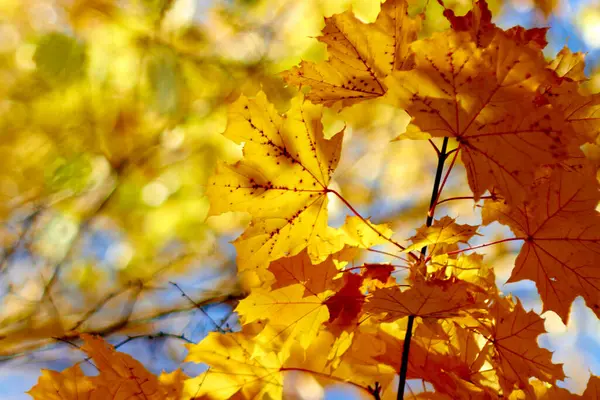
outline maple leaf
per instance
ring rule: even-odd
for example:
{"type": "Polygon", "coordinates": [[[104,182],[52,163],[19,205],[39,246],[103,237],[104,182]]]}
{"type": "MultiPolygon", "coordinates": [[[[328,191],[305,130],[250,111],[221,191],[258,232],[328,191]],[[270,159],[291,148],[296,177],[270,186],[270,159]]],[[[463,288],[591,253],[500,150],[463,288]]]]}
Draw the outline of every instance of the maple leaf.
{"type": "Polygon", "coordinates": [[[585,54],[580,52],[573,53],[569,48],[565,46],[560,50],[555,59],[550,62],[548,68],[554,71],[556,75],[562,78],[565,78],[571,81],[580,82],[587,80],[584,70],[585,68],[585,61],[584,63],[585,54]]]}
{"type": "Polygon", "coordinates": [[[519,300],[514,305],[510,298],[497,298],[489,309],[492,320],[479,326],[477,330],[486,337],[488,343],[494,350],[494,359],[501,386],[505,393],[512,393],[514,385],[530,394],[534,394],[529,381],[529,377],[535,377],[543,381],[555,384],[557,380],[562,380],[565,376],[562,369],[562,364],[552,364],[552,353],[546,349],[540,348],[537,342],[538,336],[546,332],[544,328],[544,320],[533,311],[525,312],[519,300]]]}
{"type": "Polygon", "coordinates": [[[584,392],[581,397],[582,399],[599,400],[600,398],[600,377],[593,375],[591,375],[589,379],[588,384],[584,392]]]}
{"type": "Polygon", "coordinates": [[[88,377],[83,374],[79,365],[77,364],[61,372],[47,370],[43,370],[38,382],[32,389],[27,392],[36,400],[90,400],[95,388],[95,386],[88,377]]]}
{"type": "Polygon", "coordinates": [[[458,142],[469,183],[476,200],[487,190],[501,192],[508,202],[525,197],[529,184],[533,181],[535,171],[540,165],[551,164],[569,157],[581,157],[577,142],[559,112],[548,105],[536,104],[536,89],[549,75],[541,51],[508,38],[499,31],[486,48],[477,48],[467,34],[449,31],[434,35],[429,39],[416,42],[411,47],[416,54],[416,66],[413,70],[395,72],[387,81],[390,88],[388,95],[392,102],[407,110],[413,119],[408,133],[418,137],[425,133],[437,137],[454,137],[458,142]]]}
{"type": "Polygon", "coordinates": [[[305,287],[304,296],[316,296],[328,290],[336,291],[341,287],[343,283],[341,279],[334,280],[333,278],[340,272],[336,267],[331,256],[321,263],[313,266],[306,250],[304,250],[295,256],[279,259],[270,263],[268,270],[272,275],[272,282],[270,288],[273,290],[296,284],[300,284],[305,287]]]}
{"type": "Polygon", "coordinates": [[[129,398],[135,399],[162,400],[167,398],[166,394],[157,377],[146,370],[142,364],[127,354],[116,351],[113,346],[107,343],[100,337],[86,334],[82,334],[85,343],[82,348],[93,360],[100,373],[98,376],[91,378],[98,390],[106,399],[129,398]]]}
{"type": "Polygon", "coordinates": [[[535,183],[532,193],[533,202],[524,202],[512,208],[499,202],[486,201],[483,216],[485,224],[495,220],[509,226],[516,235],[524,240],[523,246],[516,260],[514,269],[508,281],[513,282],[526,279],[535,281],[543,303],[543,310],[553,310],[567,323],[571,304],[577,296],[582,296],[595,313],[600,317],[600,270],[598,266],[600,251],[600,215],[595,209],[600,197],[594,172],[589,168],[576,170],[571,166],[560,166],[553,169],[547,168],[544,173],[535,183]]]}
{"type": "Polygon", "coordinates": [[[483,263],[483,255],[475,253],[469,254],[461,254],[456,258],[443,254],[434,256],[427,267],[427,272],[435,276],[439,276],[449,278],[453,276],[461,280],[475,285],[483,289],[488,295],[497,291],[493,269],[483,263]]]}
{"type": "Polygon", "coordinates": [[[188,377],[179,370],[157,377],[146,370],[140,362],[134,359],[130,355],[116,351],[113,346],[105,342],[102,338],[88,334],[80,334],[85,344],[80,348],[91,357],[99,372],[98,376],[86,377],[78,365],[69,368],[60,373],[53,371],[44,370],[37,384],[28,392],[36,400],[106,400],[111,399],[154,400],[174,400],[180,398],[183,386],[183,381],[188,377]]]}
{"type": "Polygon", "coordinates": [[[473,294],[481,289],[471,284],[453,279],[449,280],[427,280],[420,278],[414,280],[410,288],[402,291],[397,287],[379,288],[372,293],[364,307],[364,311],[374,314],[387,313],[385,321],[391,321],[411,315],[423,318],[449,318],[459,316],[470,309],[482,308],[474,299],[473,294]]]}
{"type": "Polygon", "coordinates": [[[282,366],[282,361],[273,349],[267,348],[253,355],[260,344],[252,340],[251,331],[256,329],[256,324],[247,324],[242,332],[230,333],[211,332],[200,343],[188,346],[189,352],[184,361],[188,362],[207,363],[210,369],[194,378],[185,381],[185,388],[186,398],[197,398],[203,395],[209,395],[213,399],[227,399],[239,392],[245,398],[262,398],[269,395],[273,398],[281,398],[283,379],[279,371],[282,366]]]}
{"type": "Polygon", "coordinates": [[[382,80],[394,70],[400,70],[411,66],[409,44],[415,40],[420,29],[420,18],[410,18],[407,13],[408,3],[404,0],[388,0],[382,7],[376,21],[370,25],[360,21],[349,11],[325,19],[325,26],[318,40],[326,44],[328,52],[328,60],[320,63],[315,63],[303,61],[299,66],[283,73],[284,79],[289,83],[300,87],[308,85],[311,89],[306,97],[313,102],[331,106],[340,101],[343,106],[348,106],[364,100],[381,96],[387,91],[382,80]]]}
{"type": "Polygon", "coordinates": [[[369,279],[373,280],[377,280],[383,284],[387,283],[395,269],[393,265],[387,264],[365,264],[363,269],[362,276],[369,279]]]}
{"type": "MultiPolygon", "coordinates": [[[[494,392],[494,380],[493,371],[487,371],[482,368],[487,359],[487,353],[481,350],[477,338],[477,334],[454,323],[446,320],[429,320],[425,324],[417,321],[412,338],[407,378],[412,379],[422,379],[431,383],[438,393],[450,395],[454,399],[470,400],[475,399],[491,399],[494,392]]],[[[398,370],[401,364],[401,359],[403,344],[403,331],[389,328],[394,324],[386,324],[378,336],[385,344],[385,353],[376,355],[376,360],[391,366],[398,370]]]]}
{"type": "Polygon", "coordinates": [[[236,309],[244,324],[262,320],[269,320],[277,335],[284,331],[292,335],[305,347],[317,336],[320,326],[329,319],[328,307],[323,303],[332,292],[325,292],[315,296],[305,296],[305,286],[301,284],[297,284],[270,291],[260,288],[254,289],[248,297],[240,301],[236,309]]]}
{"type": "Polygon", "coordinates": [[[479,0],[474,3],[473,9],[469,11],[463,16],[456,16],[452,9],[446,8],[442,0],[438,0],[438,3],[444,7],[443,15],[450,22],[452,29],[458,32],[469,32],[473,38],[478,47],[483,47],[488,45],[496,31],[496,25],[491,22],[492,16],[486,1],[479,0]]]}
{"type": "Polygon", "coordinates": [[[456,220],[448,216],[446,216],[439,220],[435,220],[431,226],[424,225],[417,230],[416,234],[409,239],[414,243],[403,251],[408,252],[427,247],[431,254],[436,254],[436,245],[445,244],[467,243],[474,235],[478,235],[476,231],[478,227],[465,224],[463,225],[455,223],[456,220]]]}
{"type": "Polygon", "coordinates": [[[327,196],[330,177],[339,160],[343,133],[339,133],[327,141],[323,136],[321,117],[321,107],[305,102],[301,96],[294,98],[290,109],[285,116],[280,116],[269,102],[261,91],[253,100],[243,96],[230,106],[229,122],[224,135],[238,143],[244,143],[244,158],[233,165],[219,164],[216,172],[210,180],[207,194],[211,203],[210,213],[214,215],[230,211],[246,211],[252,215],[250,226],[234,243],[237,250],[238,267],[240,271],[264,266],[273,260],[286,256],[293,256],[306,247],[313,261],[321,261],[326,258],[319,246],[327,242],[327,196]]]}
{"type": "Polygon", "coordinates": [[[595,143],[600,134],[600,93],[590,95],[582,92],[579,85],[586,79],[584,73],[584,54],[572,52],[564,47],[550,63],[547,68],[555,74],[554,79],[542,86],[538,89],[540,100],[551,104],[562,111],[564,115],[564,120],[583,141],[595,143]]]}
{"type": "Polygon", "coordinates": [[[337,326],[343,329],[351,326],[355,324],[365,301],[365,295],[361,292],[361,287],[363,283],[363,277],[352,273],[346,273],[344,276],[344,286],[332,296],[328,298],[325,302],[330,314],[329,323],[335,322],[337,326]]]}
{"type": "Polygon", "coordinates": [[[510,29],[506,31],[499,29],[495,24],[491,22],[492,16],[486,0],[477,0],[472,9],[465,16],[456,16],[453,10],[446,8],[442,0],[437,0],[444,8],[443,14],[449,21],[453,30],[457,32],[468,32],[478,47],[485,47],[489,45],[494,36],[499,33],[516,42],[522,44],[528,44],[541,50],[546,47],[547,43],[545,36],[548,28],[534,28],[526,30],[519,26],[510,29]]]}

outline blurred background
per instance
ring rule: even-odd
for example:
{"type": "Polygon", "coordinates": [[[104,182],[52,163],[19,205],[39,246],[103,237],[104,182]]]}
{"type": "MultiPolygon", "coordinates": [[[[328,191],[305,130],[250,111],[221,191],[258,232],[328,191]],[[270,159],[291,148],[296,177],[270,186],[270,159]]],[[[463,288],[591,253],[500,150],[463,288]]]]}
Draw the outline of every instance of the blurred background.
{"type": "MultiPolygon", "coordinates": [[[[123,351],[132,354],[154,372],[182,367],[189,376],[203,371],[203,366],[182,363],[186,342],[197,342],[214,328],[238,329],[233,309],[248,283],[237,280],[234,247],[229,242],[242,232],[249,219],[245,214],[210,215],[203,188],[217,160],[234,161],[241,155],[239,148],[221,136],[226,124],[226,107],[242,93],[252,95],[261,89],[284,112],[294,92],[276,75],[303,59],[317,61],[326,58],[325,47],[316,41],[325,17],[351,7],[361,20],[374,21],[379,9],[379,0],[0,0],[0,247],[0,399],[29,399],[24,392],[35,384],[42,368],[61,370],[84,358],[72,344],[78,343],[77,331],[100,334],[123,351]]],[[[428,142],[391,142],[409,123],[405,113],[375,101],[346,108],[339,115],[326,110],[325,129],[331,133],[347,122],[345,145],[333,185],[356,209],[376,223],[391,222],[398,240],[408,239],[425,220],[436,161],[428,142]]],[[[550,26],[547,56],[552,57],[564,46],[586,53],[587,91],[600,91],[600,3],[596,0],[495,0],[489,3],[498,26],[550,26]]],[[[581,394],[590,373],[600,374],[600,323],[578,298],[568,327],[554,313],[545,313],[547,333],[539,343],[555,351],[553,361],[565,363],[566,380],[562,385],[581,394]]],[[[486,254],[486,262],[494,267],[501,290],[516,294],[528,309],[542,310],[534,285],[526,282],[506,285],[518,248],[495,246],[486,254]]],[[[427,14],[423,36],[448,27],[437,1],[413,0],[411,12],[427,14]]],[[[440,205],[436,214],[459,218],[459,223],[480,223],[479,211],[470,200],[440,205]]],[[[469,196],[461,166],[456,167],[442,197],[469,196]]],[[[348,211],[337,199],[330,199],[330,225],[339,227],[348,211]]],[[[357,396],[349,387],[337,386],[321,395],[327,398],[357,396]]],[[[499,224],[485,227],[486,241],[508,234],[499,224]]],[[[446,1],[460,16],[470,10],[471,1],[446,1]]]]}

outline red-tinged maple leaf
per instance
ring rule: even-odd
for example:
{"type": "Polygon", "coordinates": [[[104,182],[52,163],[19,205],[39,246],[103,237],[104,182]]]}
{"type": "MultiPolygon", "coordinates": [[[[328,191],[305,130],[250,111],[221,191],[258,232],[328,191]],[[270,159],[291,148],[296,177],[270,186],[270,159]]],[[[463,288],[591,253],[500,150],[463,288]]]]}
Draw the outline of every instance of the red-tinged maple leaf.
{"type": "Polygon", "coordinates": [[[351,326],[355,323],[363,307],[365,300],[365,295],[361,292],[361,287],[363,283],[363,277],[359,275],[347,272],[344,276],[344,286],[333,295],[327,299],[324,303],[327,307],[330,315],[329,322],[334,323],[339,327],[344,328],[351,326]]]}
{"type": "Polygon", "coordinates": [[[362,272],[362,276],[373,280],[377,280],[383,284],[387,283],[395,269],[393,265],[385,264],[365,264],[362,272]]]}
{"type": "Polygon", "coordinates": [[[377,20],[371,24],[366,24],[360,21],[349,11],[325,19],[325,27],[319,40],[327,45],[328,53],[328,60],[318,63],[302,61],[301,65],[283,73],[284,79],[289,83],[300,87],[308,85],[311,89],[306,97],[313,102],[331,106],[340,101],[343,106],[348,106],[364,100],[382,96],[386,90],[383,80],[391,71],[404,69],[411,65],[409,46],[411,42],[415,40],[420,29],[420,18],[410,18],[407,13],[408,3],[404,0],[388,0],[383,5],[377,20]]]}
{"type": "Polygon", "coordinates": [[[397,287],[379,288],[372,293],[364,307],[364,311],[373,314],[386,313],[385,321],[393,321],[410,315],[425,318],[449,318],[461,316],[467,311],[482,307],[475,299],[474,294],[481,289],[469,283],[454,279],[446,280],[433,279],[435,280],[415,279],[410,288],[402,291],[397,287]]]}
{"type": "Polygon", "coordinates": [[[453,10],[446,8],[442,0],[438,0],[438,3],[444,7],[443,15],[447,18],[451,25],[452,29],[458,32],[470,32],[476,44],[480,47],[488,45],[492,38],[496,30],[496,25],[491,22],[492,15],[485,0],[481,0],[474,2],[473,9],[463,16],[456,16],[453,10]]]}
{"type": "Polygon", "coordinates": [[[586,388],[582,396],[582,399],[596,400],[600,400],[600,377],[593,375],[591,375],[586,388]]]}
{"type": "Polygon", "coordinates": [[[581,143],[566,124],[561,113],[548,104],[538,105],[536,89],[551,74],[540,50],[514,41],[501,32],[497,33],[487,47],[478,49],[467,34],[450,31],[432,35],[432,38],[413,43],[412,48],[416,54],[416,66],[413,70],[395,72],[387,81],[390,89],[387,94],[391,102],[405,108],[413,120],[407,132],[407,137],[454,137],[458,142],[469,183],[476,200],[487,190],[501,193],[510,202],[525,198],[538,166],[555,163],[568,158],[583,157],[578,147],[581,143]]]}
{"type": "Polygon", "coordinates": [[[496,298],[490,306],[490,322],[483,322],[475,329],[486,338],[489,346],[493,349],[492,359],[498,375],[500,385],[505,393],[510,393],[516,388],[524,390],[528,395],[533,395],[533,389],[529,382],[529,377],[534,377],[546,382],[553,384],[565,377],[561,364],[553,364],[551,360],[552,354],[549,350],[540,348],[537,342],[538,335],[545,333],[544,320],[533,311],[525,312],[519,300],[514,304],[510,298],[496,298]]]}
{"type": "Polygon", "coordinates": [[[595,175],[591,168],[576,170],[571,166],[558,166],[554,168],[547,168],[544,175],[537,180],[532,191],[532,200],[510,207],[499,202],[486,201],[483,215],[485,223],[496,220],[510,227],[517,237],[523,238],[524,244],[516,260],[509,282],[527,279],[535,282],[541,297],[544,311],[549,310],[555,311],[566,325],[571,304],[577,296],[582,296],[595,313],[600,317],[600,215],[595,209],[600,197],[595,175]]]}
{"type": "Polygon", "coordinates": [[[444,4],[442,0],[437,0],[444,8],[443,14],[449,21],[453,30],[459,32],[468,32],[478,47],[486,47],[496,34],[500,33],[505,35],[509,39],[521,44],[527,44],[541,50],[545,48],[548,43],[545,37],[548,28],[539,28],[525,29],[519,26],[510,29],[506,31],[500,29],[492,22],[492,15],[485,0],[479,0],[475,2],[473,9],[463,16],[456,16],[453,10],[445,8],[444,4]]]}

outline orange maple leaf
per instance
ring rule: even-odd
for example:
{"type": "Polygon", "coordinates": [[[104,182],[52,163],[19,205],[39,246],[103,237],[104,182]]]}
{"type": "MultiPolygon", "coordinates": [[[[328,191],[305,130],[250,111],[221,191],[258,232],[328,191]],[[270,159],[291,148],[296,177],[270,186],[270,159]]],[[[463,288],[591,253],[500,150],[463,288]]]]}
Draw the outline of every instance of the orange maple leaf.
{"type": "Polygon", "coordinates": [[[406,136],[416,138],[433,137],[454,137],[458,142],[469,183],[477,201],[486,190],[500,192],[510,202],[524,197],[538,167],[572,157],[583,157],[578,147],[581,142],[572,134],[561,113],[551,106],[538,103],[536,89],[551,75],[540,49],[518,42],[500,30],[486,48],[477,48],[468,34],[448,31],[432,35],[430,39],[414,42],[411,47],[416,55],[416,66],[413,70],[396,72],[386,80],[390,89],[387,95],[392,102],[407,110],[413,119],[406,136]]]}
{"type": "Polygon", "coordinates": [[[512,208],[499,202],[486,201],[484,209],[484,223],[496,220],[510,227],[513,232],[525,242],[516,260],[509,282],[527,279],[535,281],[543,303],[543,310],[553,310],[567,323],[571,304],[577,296],[583,296],[587,304],[600,317],[600,269],[598,265],[600,258],[600,215],[595,209],[600,197],[597,187],[595,174],[588,168],[577,171],[567,166],[560,166],[553,169],[548,168],[545,174],[536,181],[531,195],[535,201],[524,202],[512,208]]]}
{"type": "Polygon", "coordinates": [[[340,272],[336,267],[331,256],[321,263],[313,266],[307,252],[304,250],[295,256],[279,259],[270,263],[268,270],[273,276],[273,281],[271,285],[271,290],[277,289],[296,284],[300,284],[304,286],[304,296],[315,296],[328,290],[336,291],[344,284],[341,279],[332,279],[340,272]]]}
{"type": "Polygon", "coordinates": [[[95,389],[95,386],[90,379],[83,374],[79,365],[75,365],[61,372],[47,370],[43,370],[38,382],[32,389],[27,392],[36,400],[90,400],[95,389]]]}
{"type": "Polygon", "coordinates": [[[422,278],[416,278],[409,289],[401,291],[397,286],[377,289],[372,293],[364,307],[364,311],[374,314],[387,313],[386,321],[391,321],[411,315],[423,318],[446,318],[457,317],[469,310],[481,308],[482,305],[475,300],[474,294],[480,291],[478,287],[456,279],[444,280],[438,279],[426,280],[422,278]]]}
{"type": "Polygon", "coordinates": [[[111,399],[152,400],[175,400],[181,397],[183,382],[188,377],[179,370],[157,377],[146,370],[142,364],[127,354],[116,351],[113,346],[109,344],[99,337],[88,334],[81,334],[84,344],[81,349],[91,357],[99,372],[97,376],[88,377],[83,374],[78,364],[60,373],[53,371],[44,370],[37,384],[29,392],[35,400],[107,400],[111,399]]]}
{"type": "Polygon", "coordinates": [[[551,360],[552,354],[549,350],[539,347],[537,340],[539,335],[545,333],[544,320],[533,311],[525,312],[519,300],[514,304],[510,298],[498,298],[492,302],[489,309],[492,319],[488,322],[483,322],[477,329],[488,341],[487,346],[494,351],[492,358],[499,377],[499,383],[505,393],[511,393],[516,388],[525,390],[528,394],[533,394],[533,389],[529,382],[529,377],[535,377],[543,381],[554,384],[565,377],[561,364],[553,364],[551,360]]]}

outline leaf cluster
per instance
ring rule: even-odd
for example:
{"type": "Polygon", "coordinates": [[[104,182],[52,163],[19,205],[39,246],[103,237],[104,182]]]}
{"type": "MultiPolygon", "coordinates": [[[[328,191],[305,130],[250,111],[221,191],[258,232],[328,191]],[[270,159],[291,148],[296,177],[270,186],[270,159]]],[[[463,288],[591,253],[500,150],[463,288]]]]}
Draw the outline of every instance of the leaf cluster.
{"type": "MultiPolygon", "coordinates": [[[[375,399],[402,397],[406,378],[424,381],[424,390],[411,396],[426,399],[512,399],[593,398],[600,381],[592,376],[582,397],[556,387],[566,377],[560,364],[552,363],[552,354],[536,341],[545,330],[543,318],[497,288],[494,270],[477,251],[507,241],[521,245],[509,282],[531,279],[536,284],[545,311],[553,311],[567,324],[571,304],[578,295],[600,317],[600,224],[597,167],[581,149],[599,140],[600,96],[584,93],[583,55],[564,50],[551,62],[543,57],[546,29],[501,29],[493,23],[486,1],[479,0],[468,14],[459,17],[447,8],[443,14],[451,28],[420,39],[422,15],[410,16],[406,0],[387,0],[373,23],[363,23],[349,11],[328,17],[319,40],[327,46],[328,58],[321,62],[304,61],[281,76],[299,91],[284,114],[263,93],[240,97],[229,106],[225,137],[244,147],[242,157],[234,162],[220,162],[206,186],[211,216],[231,212],[248,212],[251,222],[235,241],[238,274],[250,292],[237,306],[241,331],[214,331],[199,343],[189,345],[186,361],[207,364],[207,371],[184,382],[180,398],[286,398],[292,377],[307,374],[321,386],[345,382],[375,399]],[[355,110],[370,102],[384,102],[409,113],[410,125],[396,140],[428,140],[433,146],[438,163],[426,223],[405,243],[397,239],[389,225],[367,219],[334,187],[334,174],[346,146],[345,128],[326,136],[322,117],[326,108],[338,110],[353,106],[355,110]],[[472,196],[464,196],[481,209],[483,225],[500,222],[515,235],[474,246],[479,227],[460,223],[450,216],[434,217],[444,189],[456,165],[463,164],[472,196]],[[340,228],[328,226],[328,206],[333,199],[342,202],[350,214],[340,228]],[[354,261],[369,252],[383,252],[387,259],[355,265],[354,261]],[[400,375],[400,387],[392,384],[400,375]]],[[[66,378],[61,375],[43,376],[49,382],[66,378]]]]}

